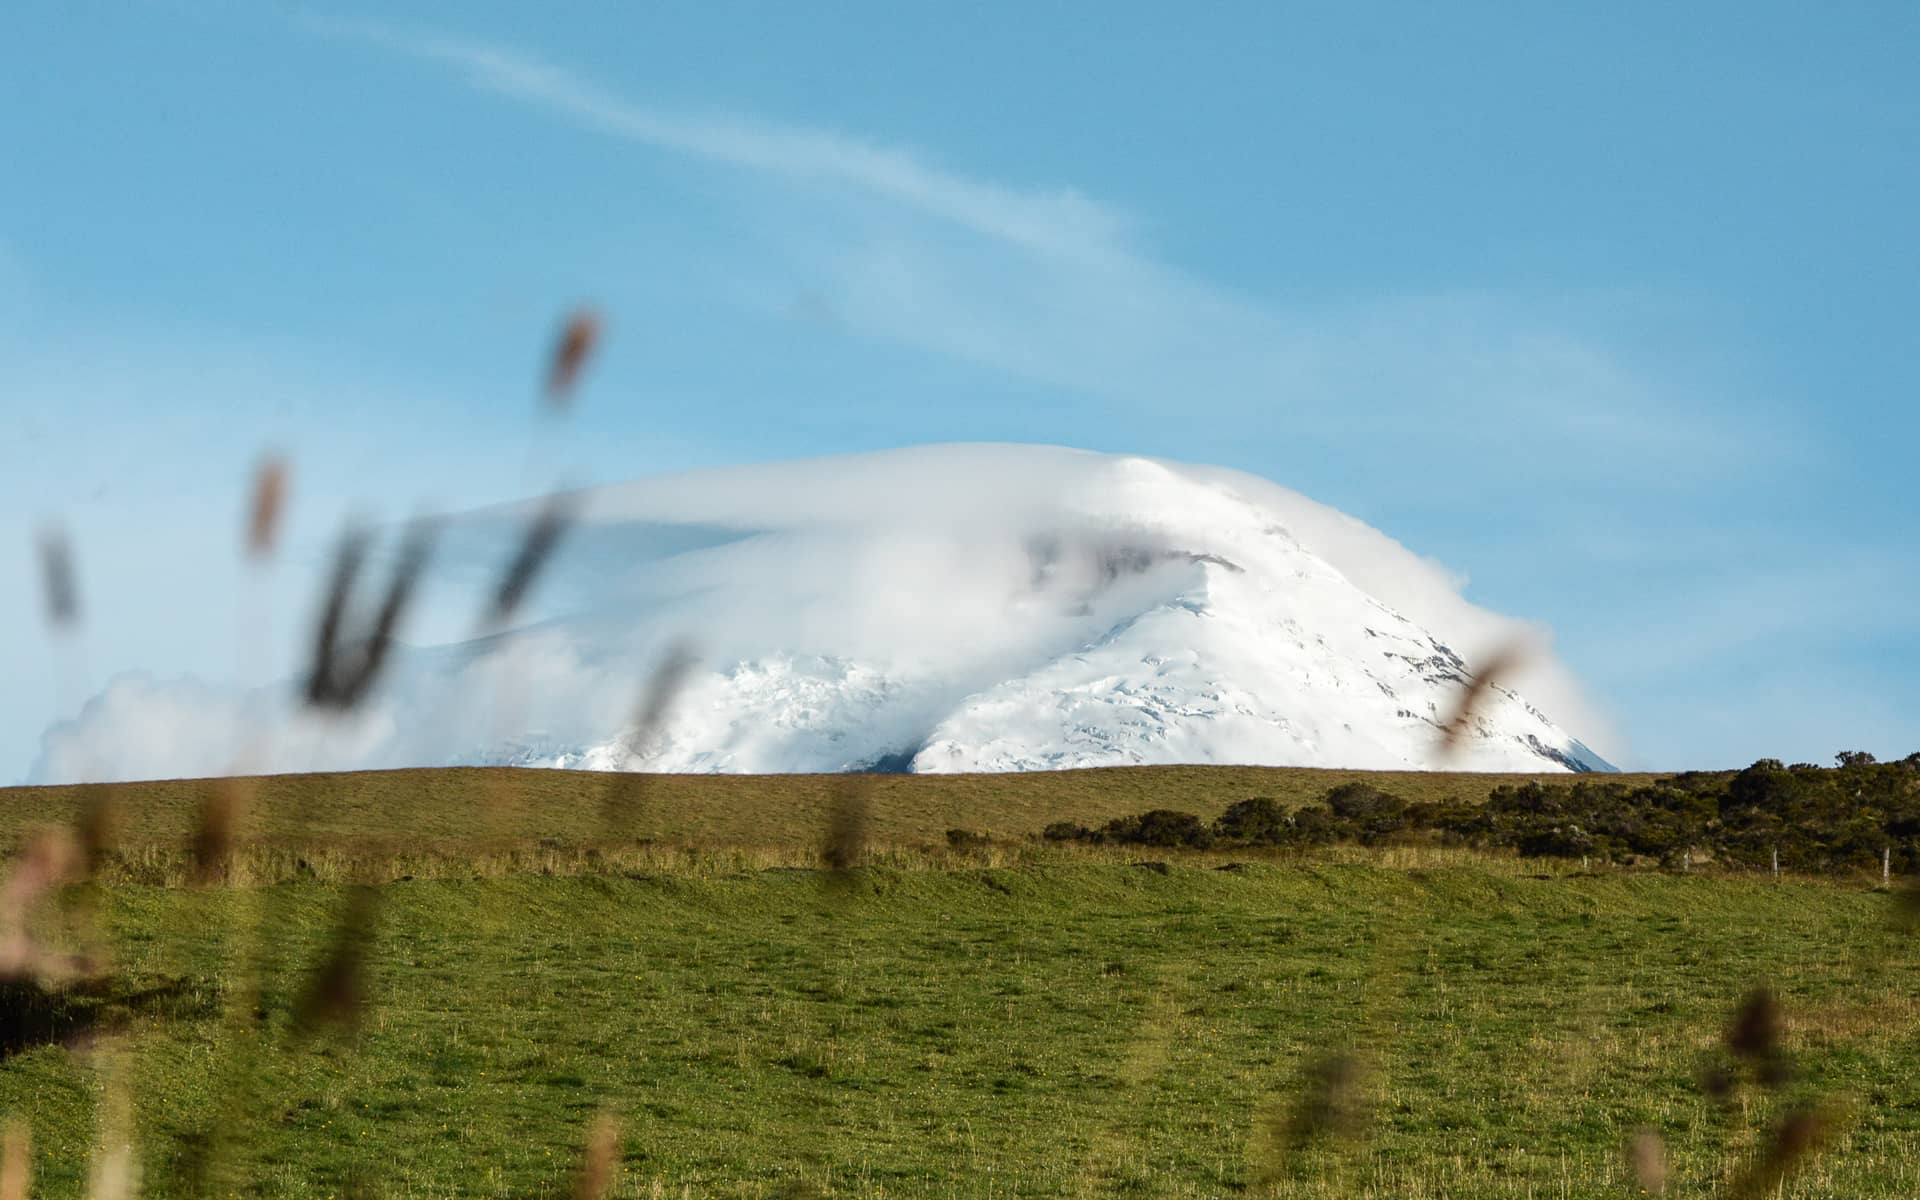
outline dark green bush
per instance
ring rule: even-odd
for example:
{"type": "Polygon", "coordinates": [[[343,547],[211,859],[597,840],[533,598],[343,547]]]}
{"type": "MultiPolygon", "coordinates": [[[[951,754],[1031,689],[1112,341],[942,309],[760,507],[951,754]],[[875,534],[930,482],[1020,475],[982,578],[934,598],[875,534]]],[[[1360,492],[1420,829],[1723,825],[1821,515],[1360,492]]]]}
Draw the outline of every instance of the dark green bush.
{"type": "Polygon", "coordinates": [[[1404,813],[1405,802],[1393,795],[1363,782],[1351,782],[1331,789],[1324,798],[1325,805],[1337,816],[1345,820],[1368,821],[1404,813]]]}
{"type": "Polygon", "coordinates": [[[1218,840],[1245,845],[1278,845],[1288,840],[1291,832],[1291,816],[1278,804],[1268,797],[1256,797],[1231,804],[1214,823],[1213,833],[1218,840]]]}
{"type": "Polygon", "coordinates": [[[1325,805],[1338,820],[1343,823],[1345,835],[1364,844],[1374,844],[1399,832],[1405,827],[1406,803],[1399,797],[1365,783],[1356,781],[1333,788],[1325,795],[1325,805]]]}
{"type": "Polygon", "coordinates": [[[1637,786],[1590,776],[1552,785],[1530,781],[1493,787],[1484,805],[1407,803],[1391,793],[1357,780],[1329,790],[1323,803],[1288,812],[1267,797],[1236,801],[1210,826],[1191,814],[1159,809],[1114,820],[1095,831],[1064,821],[1046,827],[1046,839],[1178,848],[1315,845],[1416,839],[1444,844],[1515,849],[1524,855],[1677,863],[1685,856],[1757,868],[1769,866],[1777,852],[1782,867],[1799,870],[1870,868],[1887,852],[1896,871],[1920,872],[1920,754],[1883,764],[1864,752],[1848,751],[1830,769],[1763,758],[1742,771],[1685,772],[1637,786]]]}
{"type": "Polygon", "coordinates": [[[1214,835],[1209,825],[1193,814],[1171,810],[1155,809],[1132,818],[1123,818],[1110,824],[1107,828],[1111,833],[1110,840],[1127,844],[1177,848],[1181,847],[1203,849],[1213,845],[1214,835]]]}
{"type": "Polygon", "coordinates": [[[1292,815],[1293,841],[1310,845],[1327,844],[1340,839],[1341,830],[1339,820],[1332,810],[1322,805],[1302,807],[1292,815]]]}

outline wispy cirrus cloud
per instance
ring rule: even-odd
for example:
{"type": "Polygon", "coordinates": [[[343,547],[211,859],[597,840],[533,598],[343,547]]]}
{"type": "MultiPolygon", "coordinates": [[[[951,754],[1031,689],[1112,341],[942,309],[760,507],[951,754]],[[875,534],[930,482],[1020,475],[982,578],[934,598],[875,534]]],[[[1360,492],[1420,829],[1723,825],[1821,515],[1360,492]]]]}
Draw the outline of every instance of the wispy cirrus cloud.
{"type": "MultiPolygon", "coordinates": [[[[1542,312],[1541,298],[1466,290],[1383,296],[1316,308],[1272,305],[1172,267],[1133,243],[1123,214],[1073,188],[1027,189],[939,168],[915,153],[832,132],[779,122],[669,113],[628,99],[583,73],[521,50],[452,34],[363,21],[306,18],[304,28],[452,70],[470,86],[643,147],[748,172],[790,186],[758,226],[784,261],[728,264],[737,247],[715,247],[711,262],[770,312],[793,312],[792,277],[805,277],[807,311],[830,315],[832,329],[892,341],[1079,393],[1136,416],[1180,403],[1197,420],[1348,454],[1358,440],[1387,480],[1433,465],[1436,441],[1459,460],[1500,461],[1508,474],[1540,471],[1561,482],[1579,472],[1633,470],[1655,487],[1780,456],[1792,443],[1749,410],[1734,415],[1599,340],[1564,329],[1542,312]],[[848,202],[782,221],[799,185],[837,187],[848,202]],[[1700,445],[1736,452],[1703,459],[1700,445]]],[[[1421,486],[1451,491],[1460,481],[1438,477],[1421,486]]]]}
{"type": "Polygon", "coordinates": [[[379,23],[307,17],[303,26],[320,34],[362,41],[406,56],[454,68],[473,86],[535,105],[631,141],[725,165],[844,184],[1009,243],[1045,253],[1082,256],[1112,253],[1128,222],[1117,213],[1070,189],[1022,190],[973,179],[931,166],[910,153],[822,130],[706,116],[675,115],[628,102],[584,76],[526,53],[443,33],[407,30],[379,23]]]}

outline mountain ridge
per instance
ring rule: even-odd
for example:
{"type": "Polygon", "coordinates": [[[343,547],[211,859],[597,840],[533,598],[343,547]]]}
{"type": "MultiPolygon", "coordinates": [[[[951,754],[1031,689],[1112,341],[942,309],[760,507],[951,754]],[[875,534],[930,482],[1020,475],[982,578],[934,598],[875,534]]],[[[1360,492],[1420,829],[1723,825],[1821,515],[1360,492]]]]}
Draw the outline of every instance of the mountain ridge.
{"type": "MultiPolygon", "coordinates": [[[[1611,770],[1610,764],[1521,695],[1539,683],[1577,707],[1577,690],[1546,654],[1533,678],[1489,688],[1454,752],[1444,753],[1439,729],[1465,697],[1474,661],[1531,629],[1463,601],[1450,574],[1361,523],[1262,479],[1217,469],[1041,446],[934,446],[669,477],[580,492],[578,515],[519,626],[480,638],[429,612],[379,695],[344,723],[324,723],[279,693],[232,698],[231,712],[268,713],[268,769],[503,764],[676,772],[1007,771],[1182,762],[1368,769],[1611,770]],[[635,694],[659,664],[691,643],[694,661],[664,718],[637,743],[630,726],[635,694]]],[[[147,774],[216,774],[223,765],[171,754],[152,731],[197,720],[161,682],[141,681],[49,733],[39,777],[57,780],[85,746],[113,745],[115,720],[145,739],[147,774]]],[[[530,506],[522,503],[449,519],[452,552],[425,583],[449,611],[466,610],[486,565],[506,561],[530,506]]]]}

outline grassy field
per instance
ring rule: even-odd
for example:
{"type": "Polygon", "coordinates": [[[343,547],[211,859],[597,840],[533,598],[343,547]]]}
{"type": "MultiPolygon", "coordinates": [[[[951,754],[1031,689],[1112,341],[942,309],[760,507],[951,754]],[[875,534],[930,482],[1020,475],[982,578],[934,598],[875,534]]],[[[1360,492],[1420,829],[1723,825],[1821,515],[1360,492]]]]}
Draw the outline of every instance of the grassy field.
{"type": "MultiPolygon", "coordinates": [[[[1620,1147],[1641,1126],[1665,1139],[1673,1195],[1731,1195],[1790,1107],[1820,1099],[1834,1115],[1835,1140],[1785,1186],[1790,1196],[1909,1197],[1920,1191],[1920,960],[1890,921],[1891,898],[1858,882],[1607,872],[1425,849],[1281,859],[1192,855],[1143,866],[1116,852],[1017,845],[964,853],[888,850],[846,876],[810,870],[833,784],[818,780],[672,780],[643,793],[642,833],[676,845],[616,847],[596,821],[598,779],[450,771],[269,782],[256,812],[263,839],[335,840],[336,879],[372,852],[384,883],[366,893],[298,871],[276,886],[196,889],[135,881],[191,828],[200,797],[189,784],[120,791],[121,868],[40,918],[112,947],[114,969],[98,983],[42,995],[5,983],[0,1110],[30,1124],[37,1196],[83,1195],[102,1129],[129,1131],[147,1195],[398,1196],[569,1194],[589,1122],[604,1111],[621,1121],[620,1196],[1622,1196],[1635,1194],[1620,1147]],[[293,1031],[308,981],[354,895],[375,897],[359,1034],[293,1031]],[[1700,1083],[1744,994],[1762,982],[1778,995],[1792,1079],[1713,1100],[1700,1083]],[[530,840],[483,872],[392,875],[403,833],[456,855],[473,817],[496,811],[485,837],[530,840]],[[1350,1065],[1358,1131],[1287,1142],[1329,1054],[1350,1065]]],[[[1052,818],[1087,820],[1162,804],[1208,814],[1248,794],[1310,799],[1342,775],[1194,769],[981,780],[874,780],[874,837],[906,847],[955,825],[1026,835],[1052,818]]],[[[0,798],[14,831],[72,809],[74,794],[45,790],[0,798]]],[[[1425,776],[1428,787],[1485,788],[1482,781],[1425,776]]]]}
{"type": "MultiPolygon", "coordinates": [[[[416,847],[494,840],[504,843],[543,839],[571,845],[616,834],[699,846],[812,847],[848,777],[811,775],[778,776],[642,775],[509,769],[456,768],[262,777],[248,784],[253,833],[271,844],[307,839],[323,845],[375,847],[384,840],[416,847]]],[[[1173,766],[991,775],[858,777],[866,791],[871,837],[878,843],[907,846],[943,843],[946,829],[960,827],[1014,840],[1030,837],[1052,820],[1071,820],[1090,825],[1155,807],[1186,810],[1210,820],[1232,802],[1263,795],[1291,806],[1319,800],[1333,786],[1362,779],[1415,800],[1478,802],[1497,783],[1566,780],[1565,774],[1535,776],[1270,768],[1173,766]]],[[[123,840],[138,846],[185,842],[218,781],[189,780],[88,787],[0,788],[0,841],[36,824],[71,822],[90,797],[109,796],[121,818],[123,840]]],[[[1628,783],[1659,778],[1653,775],[1609,776],[1628,783]]]]}

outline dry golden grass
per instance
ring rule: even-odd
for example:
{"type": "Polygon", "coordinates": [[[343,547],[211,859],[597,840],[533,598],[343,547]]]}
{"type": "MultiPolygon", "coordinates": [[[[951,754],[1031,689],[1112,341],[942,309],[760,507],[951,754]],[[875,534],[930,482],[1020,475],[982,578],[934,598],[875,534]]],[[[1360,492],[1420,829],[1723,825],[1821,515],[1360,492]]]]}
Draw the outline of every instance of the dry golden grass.
{"type": "MultiPolygon", "coordinates": [[[[633,775],[502,768],[449,768],[269,776],[253,780],[249,823],[256,838],[391,841],[414,845],[472,839],[483,803],[495,807],[489,833],[506,844],[532,839],[571,845],[605,839],[615,815],[620,839],[656,839],[698,846],[819,846],[842,799],[845,777],[825,775],[633,775]]],[[[1479,802],[1498,783],[1565,780],[1566,776],[1171,765],[992,775],[885,775],[866,778],[866,837],[877,846],[941,843],[948,828],[968,828],[1005,841],[1029,838],[1053,820],[1093,825],[1153,808],[1184,809],[1210,821],[1232,802],[1263,795],[1290,806],[1316,801],[1337,784],[1364,780],[1412,801],[1479,802]]],[[[187,843],[222,784],[213,779],[123,783],[102,789],[120,815],[122,844],[187,843]]],[[[85,787],[0,788],[0,844],[13,843],[35,825],[73,823],[89,793],[85,787]]],[[[1659,778],[1650,774],[1607,777],[1631,784],[1659,778]]]]}

